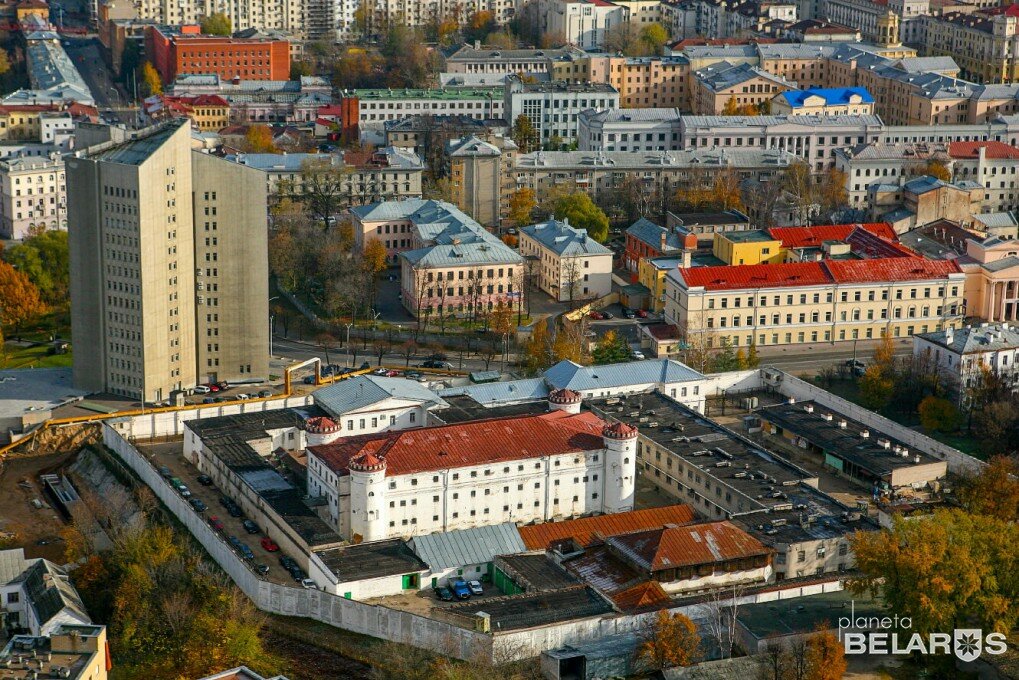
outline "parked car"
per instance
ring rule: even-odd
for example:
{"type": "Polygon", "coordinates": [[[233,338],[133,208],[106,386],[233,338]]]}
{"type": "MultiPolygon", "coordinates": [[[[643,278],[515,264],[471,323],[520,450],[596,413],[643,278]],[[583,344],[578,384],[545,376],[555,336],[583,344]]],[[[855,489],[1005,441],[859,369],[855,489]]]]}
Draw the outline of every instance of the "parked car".
{"type": "Polygon", "coordinates": [[[634,350],[632,353],[632,358],[635,360],[643,360],[646,358],[643,352],[634,350]]]}
{"type": "Polygon", "coordinates": [[[208,506],[200,499],[193,497],[189,499],[189,502],[195,510],[199,512],[203,512],[208,509],[208,506]]]}
{"type": "Polygon", "coordinates": [[[204,486],[212,486],[213,482],[212,478],[208,475],[204,474],[200,474],[197,478],[197,481],[204,486]]]}
{"type": "Polygon", "coordinates": [[[176,489],[184,485],[181,479],[175,476],[171,476],[169,479],[169,482],[172,487],[176,489]]]}
{"type": "Polygon", "coordinates": [[[647,310],[640,309],[642,310],[637,310],[636,315],[640,318],[646,318],[650,315],[649,314],[647,310]]]}
{"type": "Polygon", "coordinates": [[[382,368],[381,367],[376,369],[372,372],[373,375],[382,376],[386,376],[388,372],[388,369],[382,368]]]}
{"type": "Polygon", "coordinates": [[[601,314],[603,319],[612,319],[614,318],[612,314],[611,313],[607,311],[602,311],[601,314]]]}
{"type": "Polygon", "coordinates": [[[477,580],[472,580],[467,582],[468,587],[472,595],[479,596],[483,595],[484,593],[481,583],[477,580]]]}
{"type": "Polygon", "coordinates": [[[429,360],[438,361],[444,362],[448,360],[448,356],[444,353],[440,352],[435,352],[428,357],[429,360]]]}
{"type": "Polygon", "coordinates": [[[198,385],[194,387],[194,393],[201,394],[207,394],[211,392],[211,388],[207,385],[198,385]]]}
{"type": "Polygon", "coordinates": [[[423,375],[420,372],[416,371],[408,371],[408,372],[404,374],[407,379],[417,379],[423,375]]]}
{"type": "Polygon", "coordinates": [[[306,589],[316,589],[317,585],[312,579],[308,578],[303,578],[300,582],[301,586],[306,589]]]}
{"type": "Polygon", "coordinates": [[[161,466],[158,470],[161,476],[168,479],[173,477],[172,471],[167,466],[161,466]]]}
{"type": "Polygon", "coordinates": [[[421,367],[426,368],[445,370],[449,370],[453,369],[453,365],[450,362],[441,360],[427,360],[421,364],[421,367]]]}
{"type": "Polygon", "coordinates": [[[210,526],[216,531],[222,532],[224,530],[224,526],[222,522],[217,516],[213,515],[209,516],[207,520],[210,526]]]}
{"type": "Polygon", "coordinates": [[[314,375],[310,375],[303,378],[303,383],[306,384],[310,385],[315,383],[315,377],[314,375]]]}
{"type": "Polygon", "coordinates": [[[242,545],[241,541],[237,537],[233,535],[228,535],[227,540],[230,544],[235,550],[239,550],[241,545],[242,545]]]}
{"type": "Polygon", "coordinates": [[[210,392],[216,392],[220,391],[220,389],[218,385],[213,383],[211,383],[207,385],[206,386],[210,392]]]}
{"type": "Polygon", "coordinates": [[[455,600],[454,594],[448,587],[444,586],[435,586],[434,591],[436,596],[439,600],[449,602],[455,600]]]}
{"type": "Polygon", "coordinates": [[[247,400],[251,398],[251,396],[245,393],[241,393],[241,394],[236,395],[235,399],[240,400],[247,400]]]}
{"type": "Polygon", "coordinates": [[[358,370],[367,370],[371,368],[371,366],[369,362],[363,362],[360,366],[358,370]]]}
{"type": "Polygon", "coordinates": [[[190,490],[187,486],[182,484],[177,489],[181,496],[185,498],[189,498],[192,496],[192,492],[190,490]]]}
{"type": "Polygon", "coordinates": [[[628,319],[633,319],[636,317],[636,313],[631,309],[627,308],[624,308],[623,312],[623,316],[628,319]]]}
{"type": "Polygon", "coordinates": [[[251,549],[245,544],[241,543],[238,549],[242,556],[246,560],[253,561],[255,558],[255,556],[251,549]]]}
{"type": "Polygon", "coordinates": [[[301,583],[309,577],[305,571],[298,566],[291,570],[290,572],[295,582],[301,583]]]}
{"type": "Polygon", "coordinates": [[[240,508],[232,499],[225,497],[221,497],[220,502],[227,510],[231,517],[241,517],[243,513],[240,508]]]}
{"type": "Polygon", "coordinates": [[[225,390],[229,388],[229,383],[226,381],[221,381],[215,384],[221,389],[219,390],[225,390]]]}
{"type": "Polygon", "coordinates": [[[594,320],[600,320],[605,318],[601,313],[595,310],[593,310],[589,312],[589,318],[593,319],[594,320]]]}
{"type": "Polygon", "coordinates": [[[266,398],[272,396],[272,391],[267,389],[259,391],[258,396],[261,398],[266,398]]]}
{"type": "Polygon", "coordinates": [[[259,574],[266,575],[268,574],[270,569],[268,565],[263,563],[255,564],[255,569],[259,574]]]}
{"type": "Polygon", "coordinates": [[[269,552],[276,552],[280,550],[279,546],[269,537],[263,537],[260,542],[263,549],[269,552]]]}
{"type": "Polygon", "coordinates": [[[458,599],[463,600],[469,599],[471,596],[471,592],[465,580],[461,578],[457,578],[450,584],[454,594],[458,599]]]}
{"type": "Polygon", "coordinates": [[[244,519],[242,525],[246,532],[250,534],[256,534],[260,532],[258,525],[253,521],[249,519],[244,519]]]}
{"type": "Polygon", "coordinates": [[[216,403],[216,399],[207,397],[202,400],[203,405],[204,404],[211,404],[216,403]]]}
{"type": "Polygon", "coordinates": [[[849,359],[844,362],[845,366],[852,370],[854,374],[861,375],[866,371],[867,366],[863,361],[856,359],[849,359]]]}
{"type": "Polygon", "coordinates": [[[296,561],[290,556],[281,554],[279,557],[279,562],[281,566],[285,569],[289,571],[293,567],[297,567],[296,561]]]}

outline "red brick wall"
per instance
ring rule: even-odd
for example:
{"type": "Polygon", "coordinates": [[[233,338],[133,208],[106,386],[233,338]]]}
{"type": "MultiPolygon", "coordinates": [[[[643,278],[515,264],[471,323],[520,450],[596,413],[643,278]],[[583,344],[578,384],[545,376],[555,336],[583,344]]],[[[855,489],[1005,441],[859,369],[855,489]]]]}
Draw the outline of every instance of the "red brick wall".
{"type": "Polygon", "coordinates": [[[225,80],[236,78],[244,80],[288,80],[290,71],[290,54],[289,43],[285,41],[236,40],[231,38],[178,36],[168,37],[153,28],[149,28],[146,37],[146,52],[165,83],[171,83],[179,74],[217,74],[225,80]]]}

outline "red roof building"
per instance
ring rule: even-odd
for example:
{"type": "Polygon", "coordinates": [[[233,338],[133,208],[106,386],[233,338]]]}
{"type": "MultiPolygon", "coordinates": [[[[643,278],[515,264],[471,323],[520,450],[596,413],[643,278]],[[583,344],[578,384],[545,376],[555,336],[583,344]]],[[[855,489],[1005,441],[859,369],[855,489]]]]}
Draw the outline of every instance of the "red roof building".
{"type": "Polygon", "coordinates": [[[961,142],[952,142],[948,143],[949,155],[954,159],[979,159],[982,151],[986,159],[1019,159],[1019,149],[999,141],[965,141],[961,142]]]}
{"type": "Polygon", "coordinates": [[[727,521],[674,526],[611,537],[605,541],[611,552],[640,571],[659,581],[670,581],[694,575],[700,566],[713,565],[715,570],[743,571],[770,564],[772,551],[755,538],[727,521]]]}
{"type": "Polygon", "coordinates": [[[709,291],[735,290],[797,286],[824,285],[833,281],[821,262],[804,262],[802,263],[790,263],[750,265],[726,265],[677,269],[688,288],[702,287],[709,291]]]}
{"type": "Polygon", "coordinates": [[[767,230],[770,235],[781,242],[783,248],[789,249],[807,247],[819,247],[826,241],[844,241],[858,228],[890,241],[897,241],[897,236],[890,224],[883,222],[878,223],[781,227],[773,227],[767,230]]]}
{"type": "Polygon", "coordinates": [[[396,431],[347,438],[331,444],[309,447],[309,451],[319,458],[325,466],[338,475],[348,475],[351,461],[359,456],[370,453],[384,463],[389,477],[429,471],[451,469],[604,449],[602,431],[606,424],[591,412],[572,415],[561,410],[535,416],[491,419],[434,427],[396,431]]]}
{"type": "Polygon", "coordinates": [[[543,524],[519,527],[519,533],[528,550],[544,550],[564,541],[570,540],[579,547],[586,548],[600,542],[607,537],[655,528],[660,528],[667,524],[680,525],[694,521],[695,515],[690,506],[682,504],[668,506],[543,524]]]}

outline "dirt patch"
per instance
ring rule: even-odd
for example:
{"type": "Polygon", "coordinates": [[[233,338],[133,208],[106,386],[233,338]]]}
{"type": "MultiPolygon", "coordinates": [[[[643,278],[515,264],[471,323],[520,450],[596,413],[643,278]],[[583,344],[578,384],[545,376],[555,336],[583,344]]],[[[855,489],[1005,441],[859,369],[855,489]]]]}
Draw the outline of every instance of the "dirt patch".
{"type": "Polygon", "coordinates": [[[26,457],[7,457],[0,468],[0,531],[16,533],[18,538],[10,547],[23,547],[27,558],[43,557],[59,564],[63,562],[64,545],[59,533],[65,528],[66,523],[57,510],[51,507],[38,479],[39,475],[56,471],[73,460],[77,453],[66,452],[54,454],[26,457]],[[46,507],[38,509],[31,504],[34,498],[44,502],[46,507]]]}
{"type": "Polygon", "coordinates": [[[330,650],[286,636],[267,627],[262,630],[261,637],[265,649],[280,658],[287,669],[286,676],[292,680],[319,680],[323,678],[335,678],[339,680],[366,680],[371,677],[371,669],[366,665],[330,650]]]}

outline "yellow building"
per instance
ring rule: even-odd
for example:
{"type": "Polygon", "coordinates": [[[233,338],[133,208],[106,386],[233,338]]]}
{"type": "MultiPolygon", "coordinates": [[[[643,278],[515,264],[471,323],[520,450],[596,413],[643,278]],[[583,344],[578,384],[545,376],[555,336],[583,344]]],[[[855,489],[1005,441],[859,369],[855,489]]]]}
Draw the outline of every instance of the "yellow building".
{"type": "Polygon", "coordinates": [[[0,107],[0,139],[10,141],[24,141],[29,140],[36,141],[40,139],[41,131],[41,115],[45,112],[54,111],[53,107],[44,105],[26,105],[24,106],[6,106],[0,107]]]}
{"type": "Polygon", "coordinates": [[[764,231],[759,230],[715,233],[713,242],[712,254],[727,265],[748,265],[778,263],[784,261],[784,252],[781,241],[774,238],[764,231]]]}
{"type": "Polygon", "coordinates": [[[668,272],[679,267],[690,265],[689,253],[687,258],[666,257],[641,259],[638,264],[638,282],[648,290],[648,310],[660,314],[665,308],[665,280],[668,272]]]}
{"type": "Polygon", "coordinates": [[[671,270],[666,277],[665,321],[676,325],[688,342],[702,342],[707,347],[720,347],[724,342],[734,346],[764,346],[876,339],[889,335],[894,338],[958,327],[963,315],[966,276],[954,260],[942,261],[906,256],[761,265],[696,267],[671,270]]]}

